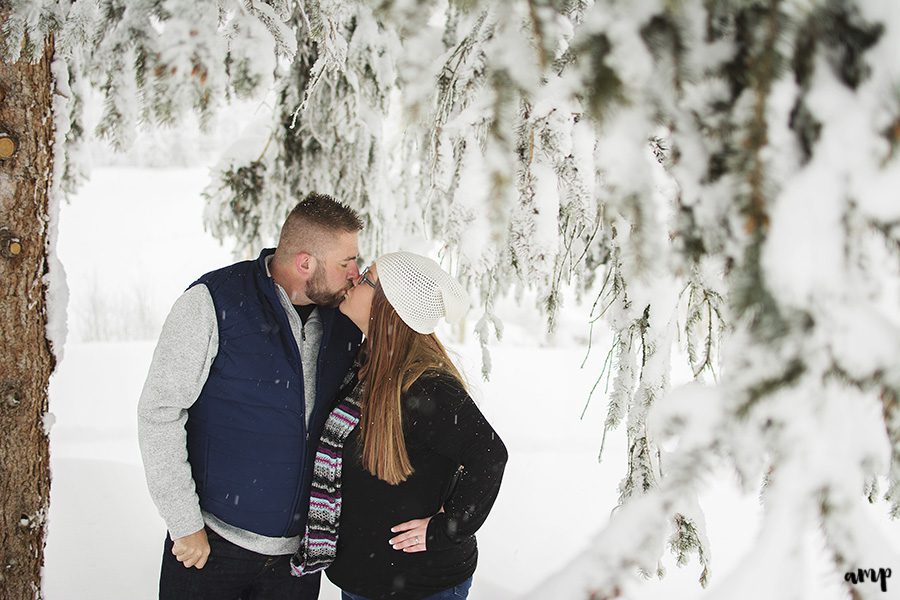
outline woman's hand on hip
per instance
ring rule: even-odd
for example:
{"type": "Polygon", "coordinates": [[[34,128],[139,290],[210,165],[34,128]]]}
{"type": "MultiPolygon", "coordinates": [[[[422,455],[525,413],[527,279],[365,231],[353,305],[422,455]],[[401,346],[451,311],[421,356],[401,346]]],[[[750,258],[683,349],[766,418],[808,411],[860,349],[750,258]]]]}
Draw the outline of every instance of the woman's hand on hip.
{"type": "Polygon", "coordinates": [[[427,551],[426,542],[428,524],[432,517],[428,517],[421,519],[416,519],[402,523],[391,528],[392,533],[401,533],[388,541],[395,550],[401,550],[408,553],[427,551]]]}

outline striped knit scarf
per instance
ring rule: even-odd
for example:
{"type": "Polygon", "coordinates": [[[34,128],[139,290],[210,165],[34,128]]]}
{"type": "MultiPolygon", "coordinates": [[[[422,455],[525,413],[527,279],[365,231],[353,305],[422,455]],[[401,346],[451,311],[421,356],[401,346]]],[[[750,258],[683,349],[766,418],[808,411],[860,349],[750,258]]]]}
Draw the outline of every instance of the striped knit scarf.
{"type": "Polygon", "coordinates": [[[344,384],[354,383],[352,391],[344,397],[330,414],[325,424],[315,458],[306,530],[299,549],[291,559],[291,573],[298,577],[323,570],[329,566],[335,558],[341,508],[341,485],[343,445],[346,439],[357,425],[360,418],[360,399],[363,386],[355,384],[355,367],[344,384]]]}

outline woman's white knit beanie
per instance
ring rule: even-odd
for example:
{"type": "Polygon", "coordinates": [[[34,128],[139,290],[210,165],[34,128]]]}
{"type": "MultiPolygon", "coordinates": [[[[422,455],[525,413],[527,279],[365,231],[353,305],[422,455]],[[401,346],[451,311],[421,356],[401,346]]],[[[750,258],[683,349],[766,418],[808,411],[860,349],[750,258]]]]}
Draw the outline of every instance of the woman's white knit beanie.
{"type": "Polygon", "coordinates": [[[375,261],[377,268],[378,279],[388,301],[405,323],[416,332],[424,334],[434,333],[441,317],[452,323],[462,320],[469,308],[469,298],[462,286],[440,267],[438,263],[426,257],[408,252],[397,252],[383,255],[375,261]]]}

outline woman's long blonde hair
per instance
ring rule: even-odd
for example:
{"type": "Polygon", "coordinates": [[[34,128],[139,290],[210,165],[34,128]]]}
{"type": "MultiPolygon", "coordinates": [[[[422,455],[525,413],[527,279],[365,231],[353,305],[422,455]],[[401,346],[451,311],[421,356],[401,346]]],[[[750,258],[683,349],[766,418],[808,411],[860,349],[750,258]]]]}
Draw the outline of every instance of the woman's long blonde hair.
{"type": "Polygon", "coordinates": [[[434,334],[420,334],[405,324],[387,300],[381,287],[377,284],[372,303],[368,335],[363,350],[364,360],[358,375],[360,383],[365,386],[361,402],[360,432],[362,441],[362,464],[370,473],[392,485],[405,481],[413,472],[404,439],[401,404],[401,397],[424,372],[431,370],[450,375],[463,384],[461,374],[450,359],[446,350],[434,334]]]}

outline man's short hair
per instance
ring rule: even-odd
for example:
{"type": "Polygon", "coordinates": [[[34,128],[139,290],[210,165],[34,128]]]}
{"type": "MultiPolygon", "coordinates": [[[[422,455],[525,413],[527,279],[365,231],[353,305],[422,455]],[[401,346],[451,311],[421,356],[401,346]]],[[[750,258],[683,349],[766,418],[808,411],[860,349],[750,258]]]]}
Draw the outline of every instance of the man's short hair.
{"type": "Polygon", "coordinates": [[[355,210],[328,195],[312,192],[296,205],[288,215],[282,227],[276,254],[284,258],[302,251],[320,257],[329,239],[339,233],[354,233],[363,229],[364,223],[355,210]]]}

